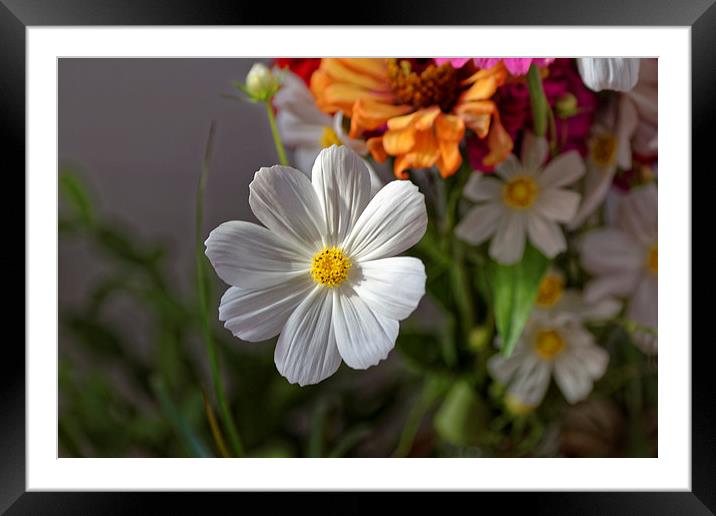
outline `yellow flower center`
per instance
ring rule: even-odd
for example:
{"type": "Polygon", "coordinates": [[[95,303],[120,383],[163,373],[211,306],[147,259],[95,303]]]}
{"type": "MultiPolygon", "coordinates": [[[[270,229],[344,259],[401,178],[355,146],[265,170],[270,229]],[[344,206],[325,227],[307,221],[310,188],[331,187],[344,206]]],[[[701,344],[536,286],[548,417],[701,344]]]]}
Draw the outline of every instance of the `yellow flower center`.
{"type": "Polygon", "coordinates": [[[346,279],[352,264],[350,259],[346,256],[342,250],[334,246],[329,248],[327,247],[315,254],[312,260],[311,276],[315,282],[324,286],[331,288],[339,285],[346,279]]]}
{"type": "Polygon", "coordinates": [[[537,306],[544,308],[548,308],[554,306],[561,297],[564,290],[564,281],[560,275],[553,273],[547,273],[541,281],[539,288],[536,301],[537,306]]]}
{"type": "Polygon", "coordinates": [[[505,397],[505,401],[504,399],[506,409],[513,415],[522,416],[526,415],[536,408],[533,405],[527,404],[523,402],[518,398],[509,392],[505,397]]]}
{"type": "Polygon", "coordinates": [[[417,109],[426,108],[437,104],[443,112],[449,112],[455,104],[460,88],[460,79],[457,71],[448,63],[439,66],[431,63],[426,66],[419,72],[412,69],[413,65],[406,60],[389,59],[388,64],[388,77],[391,88],[401,102],[412,106],[417,109]]]}
{"type": "Polygon", "coordinates": [[[658,244],[654,243],[650,248],[647,257],[647,267],[649,271],[655,275],[659,274],[658,273],[658,244]]]}
{"type": "Polygon", "coordinates": [[[342,142],[333,128],[327,126],[323,128],[320,143],[322,148],[327,148],[335,144],[336,145],[341,146],[342,142]]]}
{"type": "Polygon", "coordinates": [[[590,152],[592,160],[598,166],[603,167],[612,164],[616,159],[617,141],[614,135],[607,133],[596,135],[591,141],[590,146],[590,152]]]}
{"type": "Polygon", "coordinates": [[[513,208],[524,209],[529,207],[533,204],[537,197],[539,189],[535,181],[529,177],[525,176],[518,176],[506,182],[503,188],[503,198],[505,203],[513,208]]]}
{"type": "Polygon", "coordinates": [[[538,331],[535,341],[535,351],[539,357],[545,360],[550,360],[557,356],[565,347],[565,342],[561,335],[556,331],[551,329],[538,331]]]}

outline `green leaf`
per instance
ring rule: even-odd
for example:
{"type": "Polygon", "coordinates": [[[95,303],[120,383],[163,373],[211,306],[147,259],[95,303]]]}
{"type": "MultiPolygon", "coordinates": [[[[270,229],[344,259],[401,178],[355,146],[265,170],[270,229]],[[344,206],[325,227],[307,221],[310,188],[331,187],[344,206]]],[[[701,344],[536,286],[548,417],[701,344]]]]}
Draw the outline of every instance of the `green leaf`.
{"type": "Polygon", "coordinates": [[[94,221],[95,215],[90,196],[87,191],[84,185],[77,174],[67,169],[61,171],[58,181],[60,191],[63,197],[72,207],[80,221],[87,225],[91,225],[94,221]]]}
{"type": "Polygon", "coordinates": [[[487,278],[490,285],[494,307],[495,320],[498,333],[502,341],[501,352],[506,357],[510,356],[532,310],[541,280],[551,261],[529,244],[527,244],[522,260],[518,263],[513,265],[502,265],[490,260],[487,278]]]}

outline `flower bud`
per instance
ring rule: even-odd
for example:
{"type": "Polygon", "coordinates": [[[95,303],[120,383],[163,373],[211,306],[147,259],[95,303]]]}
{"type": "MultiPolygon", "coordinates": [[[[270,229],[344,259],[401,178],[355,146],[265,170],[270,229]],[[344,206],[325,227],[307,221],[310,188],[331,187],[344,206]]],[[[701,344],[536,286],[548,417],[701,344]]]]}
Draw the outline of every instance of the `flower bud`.
{"type": "Polygon", "coordinates": [[[555,105],[556,114],[562,118],[568,118],[573,116],[577,114],[577,108],[578,106],[577,99],[574,95],[570,93],[566,93],[565,95],[556,100],[555,105]]]}
{"type": "Polygon", "coordinates": [[[267,66],[262,63],[255,63],[250,70],[246,78],[246,92],[254,99],[260,101],[267,101],[277,92],[280,86],[280,80],[267,66]]]}

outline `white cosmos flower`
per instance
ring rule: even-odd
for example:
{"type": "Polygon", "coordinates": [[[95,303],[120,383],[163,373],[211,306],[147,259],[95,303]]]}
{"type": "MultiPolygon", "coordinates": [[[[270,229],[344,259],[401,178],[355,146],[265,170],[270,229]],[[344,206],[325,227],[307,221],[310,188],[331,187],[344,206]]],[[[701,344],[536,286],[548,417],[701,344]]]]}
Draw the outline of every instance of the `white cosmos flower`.
{"type": "MultiPolygon", "coordinates": [[[[361,156],[367,155],[368,151],[365,141],[349,138],[343,126],[343,114],[339,112],[332,117],[317,109],[315,98],[301,78],[289,70],[281,70],[282,78],[282,87],[274,97],[273,104],[279,110],[276,118],[279,134],[284,144],[294,150],[294,156],[297,168],[305,173],[309,173],[320,151],[332,145],[346,145],[361,156]]],[[[373,194],[382,187],[382,182],[371,166],[366,162],[370,175],[373,194]]]]}
{"type": "Polygon", "coordinates": [[[577,58],[577,64],[580,75],[585,84],[594,91],[608,90],[625,91],[631,90],[635,85],[639,76],[640,58],[577,58]]]}
{"type": "Polygon", "coordinates": [[[593,335],[585,329],[579,321],[572,317],[562,317],[552,311],[535,310],[528,321],[512,355],[507,359],[498,354],[492,356],[488,361],[488,370],[497,381],[507,386],[506,403],[510,410],[517,413],[524,413],[538,406],[541,402],[549,386],[552,375],[567,401],[573,404],[586,398],[592,390],[594,382],[605,374],[609,357],[607,351],[595,344],[593,335]]]}
{"type": "Polygon", "coordinates": [[[221,299],[218,316],[235,336],[248,341],[262,341],[279,335],[274,356],[278,371],[292,383],[314,384],[332,375],[343,361],[354,369],[366,369],[384,359],[395,345],[400,320],[407,318],[424,294],[426,276],[422,262],[415,257],[395,257],[419,241],[426,230],[427,216],[423,195],[408,181],[392,181],[372,197],[369,176],[363,161],[346,147],[333,146],[320,152],[313,167],[311,181],[297,169],[281,166],[259,169],[250,185],[249,205],[262,226],[242,221],[226,222],[211,232],[206,242],[206,253],[220,278],[231,285],[221,299]]]}
{"type": "MultiPolygon", "coordinates": [[[[594,278],[586,285],[585,296],[588,300],[593,301],[614,296],[627,299],[628,303],[626,317],[643,327],[656,330],[658,321],[658,221],[657,188],[653,183],[646,186],[635,188],[620,201],[613,226],[593,230],[585,235],[580,245],[582,265],[594,278]]],[[[658,343],[656,336],[644,331],[637,334],[637,343],[647,352],[656,352],[658,343]]]]}
{"type": "Polygon", "coordinates": [[[580,195],[563,188],[579,179],[584,173],[584,162],[576,150],[559,155],[543,167],[548,154],[548,144],[546,140],[527,133],[524,138],[521,163],[513,154],[496,167],[496,175],[502,179],[474,172],[464,190],[465,197],[480,204],[468,211],[456,228],[456,235],[474,246],[492,238],[489,249],[490,256],[500,263],[511,264],[519,261],[523,255],[526,237],[538,249],[548,257],[554,257],[566,248],[566,241],[558,223],[567,223],[577,211],[580,195]]]}
{"type": "Polygon", "coordinates": [[[635,88],[610,99],[603,110],[599,113],[591,131],[589,156],[587,160],[587,171],[585,177],[582,202],[576,215],[567,226],[572,230],[583,224],[586,219],[596,211],[605,199],[613,183],[614,177],[618,169],[627,170],[632,169],[632,155],[634,151],[643,156],[654,156],[657,151],[657,123],[658,111],[657,66],[656,59],[643,59],[640,71],[640,78],[635,88]]]}

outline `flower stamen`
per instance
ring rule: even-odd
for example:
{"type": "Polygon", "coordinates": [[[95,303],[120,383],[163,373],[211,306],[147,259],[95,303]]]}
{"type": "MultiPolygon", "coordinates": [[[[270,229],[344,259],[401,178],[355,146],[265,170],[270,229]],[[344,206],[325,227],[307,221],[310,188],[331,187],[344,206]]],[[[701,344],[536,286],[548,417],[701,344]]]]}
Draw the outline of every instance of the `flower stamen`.
{"type": "Polygon", "coordinates": [[[559,300],[561,298],[564,291],[564,280],[559,274],[549,273],[544,276],[541,282],[539,288],[536,301],[536,305],[541,308],[549,308],[555,305],[559,300]]]}
{"type": "Polygon", "coordinates": [[[340,248],[334,247],[327,247],[315,254],[312,259],[311,276],[315,282],[329,288],[332,288],[339,285],[346,280],[349,270],[352,265],[351,261],[340,248]]]}
{"type": "Polygon", "coordinates": [[[525,176],[518,176],[505,183],[503,190],[503,199],[506,204],[514,208],[521,209],[525,209],[529,207],[533,204],[537,197],[539,189],[535,181],[529,177],[525,176]]]}
{"type": "Polygon", "coordinates": [[[552,329],[538,331],[535,340],[534,348],[538,356],[544,360],[552,360],[565,349],[565,342],[560,333],[552,329]]]}

